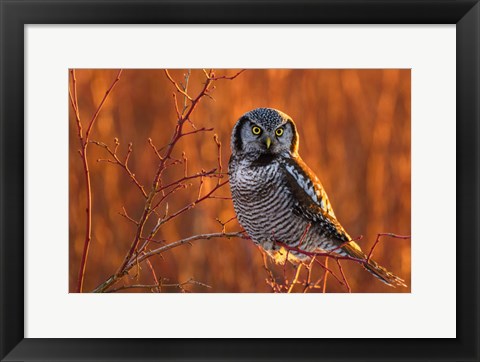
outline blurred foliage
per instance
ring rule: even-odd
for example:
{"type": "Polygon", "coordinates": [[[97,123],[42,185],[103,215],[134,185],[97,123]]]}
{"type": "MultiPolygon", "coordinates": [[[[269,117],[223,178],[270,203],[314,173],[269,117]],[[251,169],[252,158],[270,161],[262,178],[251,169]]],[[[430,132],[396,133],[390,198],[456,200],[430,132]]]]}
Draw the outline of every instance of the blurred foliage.
{"type": "MultiPolygon", "coordinates": [[[[300,155],[319,176],[329,196],[338,219],[353,238],[363,235],[359,243],[366,252],[371,247],[378,232],[388,232],[409,235],[411,222],[411,121],[411,70],[308,70],[268,69],[264,70],[247,70],[236,79],[216,81],[212,99],[205,97],[194,112],[192,118],[197,127],[214,127],[214,132],[199,133],[182,139],[173,156],[180,159],[186,152],[189,174],[217,167],[217,150],[212,134],[217,133],[222,145],[222,161],[225,171],[230,155],[230,132],[237,119],[244,113],[256,107],[274,107],[290,115],[296,122],[300,136],[300,155]]],[[[131,141],[134,147],[128,165],[147,190],[151,185],[158,160],[148,143],[148,137],[159,147],[168,143],[176,122],[173,94],[175,90],[162,70],[127,69],[105,104],[93,129],[91,139],[113,145],[115,136],[120,142],[118,153],[124,156],[131,141]]],[[[96,160],[109,158],[104,149],[91,144],[88,150],[92,184],[93,214],[92,242],[86,269],[85,291],[90,291],[117,270],[134,236],[135,226],[119,214],[123,206],[134,219],[143,211],[144,199],[123,170],[116,165],[96,160]]],[[[150,259],[158,277],[169,279],[170,283],[185,282],[191,278],[211,286],[189,285],[185,289],[196,292],[271,292],[260,251],[247,239],[213,239],[196,241],[150,259]]],[[[70,291],[74,292],[85,234],[85,186],[74,114],[70,107],[69,238],[70,291]]],[[[225,221],[234,216],[231,200],[214,199],[205,201],[162,227],[156,238],[170,242],[196,234],[222,231],[216,218],[225,221]]],[[[85,69],[76,71],[78,98],[82,119],[88,121],[116,75],[116,70],[85,69]]],[[[375,250],[374,259],[411,284],[410,240],[384,238],[375,250]]],[[[359,265],[347,261],[342,264],[353,292],[409,292],[410,288],[390,288],[374,278],[359,265]]],[[[195,199],[198,191],[198,180],[194,180],[192,187],[176,192],[168,201],[169,212],[174,212],[195,199]]],[[[189,82],[189,93],[195,95],[200,91],[204,77],[202,70],[193,70],[189,82]]],[[[183,176],[183,165],[170,167],[163,178],[165,184],[183,176]]],[[[132,283],[154,284],[146,265],[142,263],[140,273],[132,283]]],[[[346,292],[331,276],[327,286],[327,292],[346,292]]],[[[183,81],[185,70],[173,70],[169,73],[178,81],[183,81]]],[[[235,220],[226,225],[227,232],[241,229],[235,220]]],[[[272,266],[274,275],[283,278],[283,266],[272,266]]],[[[322,277],[323,271],[317,264],[313,272],[313,279],[322,277]]],[[[234,75],[237,70],[216,70],[217,75],[234,75]]],[[[217,195],[230,197],[228,185],[219,190],[217,195]]],[[[208,191],[216,180],[206,179],[203,188],[208,191]]],[[[291,280],[294,270],[287,265],[287,275],[291,280]]],[[[179,292],[179,288],[165,288],[164,291],[179,292]]],[[[133,288],[130,292],[149,292],[133,288]]]]}

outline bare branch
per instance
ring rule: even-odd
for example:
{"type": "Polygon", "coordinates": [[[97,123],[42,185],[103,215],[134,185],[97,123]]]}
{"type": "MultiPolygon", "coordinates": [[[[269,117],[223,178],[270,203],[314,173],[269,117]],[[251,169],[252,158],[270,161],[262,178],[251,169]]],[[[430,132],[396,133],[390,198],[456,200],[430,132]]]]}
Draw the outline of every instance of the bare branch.
{"type": "Polygon", "coordinates": [[[347,280],[344,272],[340,262],[338,259],[335,259],[338,266],[343,279],[343,280],[348,292],[351,293],[351,289],[347,280]]]}
{"type": "Polygon", "coordinates": [[[137,226],[138,226],[138,221],[135,220],[128,215],[126,210],[124,206],[122,206],[123,213],[120,213],[119,211],[119,215],[123,216],[125,218],[129,221],[133,223],[137,226]]]}
{"type": "MultiPolygon", "coordinates": [[[[146,259],[154,255],[162,254],[167,251],[182,245],[190,243],[197,240],[208,240],[214,238],[239,238],[246,239],[245,234],[238,232],[232,232],[230,233],[218,233],[202,234],[196,235],[183,239],[170,243],[166,245],[150,251],[143,254],[138,257],[138,262],[141,262],[146,259]]],[[[130,264],[127,266],[131,266],[130,264]]]]}
{"type": "Polygon", "coordinates": [[[212,73],[213,74],[209,76],[204,69],[204,72],[210,80],[233,80],[236,78],[245,71],[246,71],[246,69],[242,69],[244,70],[241,70],[234,75],[232,76],[226,76],[214,77],[216,76],[212,73]]]}
{"type": "Polygon", "coordinates": [[[91,143],[103,148],[112,156],[114,160],[105,159],[107,160],[100,159],[97,161],[105,161],[114,164],[116,164],[122,168],[123,168],[130,178],[141,192],[144,197],[147,198],[147,194],[143,185],[140,184],[135,175],[130,169],[128,165],[128,161],[133,149],[132,143],[129,143],[127,153],[124,161],[122,162],[118,157],[116,153],[119,144],[117,139],[115,139],[115,149],[113,150],[108,147],[105,143],[96,141],[88,141],[91,143]]]}
{"type": "MultiPolygon", "coordinates": [[[[322,289],[322,293],[326,293],[327,280],[329,271],[327,270],[329,269],[325,269],[324,272],[323,282],[322,289]]],[[[328,268],[328,262],[329,258],[327,256],[325,259],[325,264],[328,268]]]]}
{"type": "MultiPolygon", "coordinates": [[[[155,284],[159,285],[159,282],[154,269],[149,259],[147,259],[146,262],[152,274],[152,276],[154,280],[155,284]]],[[[156,292],[160,292],[162,290],[159,287],[154,289],[156,292]]]]}
{"type": "Polygon", "coordinates": [[[90,173],[87,155],[87,151],[89,143],[89,137],[93,126],[103,105],[116,84],[119,80],[122,70],[120,70],[95,112],[90,122],[85,135],[83,135],[82,124],[80,118],[80,114],[77,96],[76,77],[75,70],[71,69],[70,72],[72,80],[72,86],[73,90],[69,90],[71,104],[75,112],[79,140],[81,147],[80,154],[82,161],[85,178],[86,196],[86,215],[85,238],[78,276],[76,291],[80,294],[83,290],[83,286],[85,275],[86,266],[90,244],[92,237],[92,198],[90,173]]]}
{"type": "Polygon", "coordinates": [[[148,138],[149,145],[151,146],[158,158],[162,161],[163,161],[163,157],[160,155],[159,151],[155,146],[153,143],[152,139],[150,138],[148,138]]]}
{"type": "Polygon", "coordinates": [[[201,132],[209,132],[214,130],[214,128],[209,128],[201,127],[203,128],[196,129],[193,131],[186,132],[181,134],[180,136],[183,137],[189,135],[195,134],[201,132]]]}
{"type": "MultiPolygon", "coordinates": [[[[164,70],[164,71],[168,79],[175,87],[179,93],[180,93],[189,100],[192,101],[194,100],[179,86],[179,85],[170,75],[167,69],[164,70]]],[[[178,111],[177,113],[179,113],[178,111]]]]}
{"type": "MultiPolygon", "coordinates": [[[[296,273],[294,278],[288,289],[287,293],[291,293],[292,292],[294,287],[298,282],[298,280],[300,276],[301,270],[303,266],[303,264],[299,264],[297,267],[296,273]]],[[[288,260],[288,255],[287,258],[288,260]]]]}
{"type": "Polygon", "coordinates": [[[377,236],[376,240],[374,244],[370,250],[366,259],[366,263],[368,263],[370,260],[374,250],[377,245],[380,241],[380,238],[383,236],[388,236],[393,238],[402,239],[409,239],[412,237],[409,235],[405,235],[407,236],[401,235],[399,235],[391,233],[378,233],[377,236]]]}
{"type": "Polygon", "coordinates": [[[207,240],[217,238],[236,238],[249,239],[244,233],[240,232],[232,232],[230,233],[221,233],[201,234],[193,236],[170,243],[164,246],[144,253],[139,257],[129,263],[122,272],[121,274],[115,274],[110,277],[91,292],[96,293],[101,293],[106,291],[110,287],[116,283],[121,278],[128,273],[128,272],[132,267],[154,255],[160,255],[165,252],[172,249],[192,242],[198,240],[207,240]]]}
{"type": "Polygon", "coordinates": [[[93,126],[101,110],[109,95],[117,83],[120,79],[120,77],[124,69],[120,69],[115,79],[111,85],[107,90],[102,100],[96,110],[90,122],[86,132],[85,135],[85,143],[87,143],[93,126]]]}

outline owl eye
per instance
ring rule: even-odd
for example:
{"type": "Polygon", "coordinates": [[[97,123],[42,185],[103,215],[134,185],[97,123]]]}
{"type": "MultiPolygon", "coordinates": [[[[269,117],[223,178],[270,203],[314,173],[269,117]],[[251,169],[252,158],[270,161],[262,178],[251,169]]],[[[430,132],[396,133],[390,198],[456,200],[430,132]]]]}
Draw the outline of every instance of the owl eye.
{"type": "Polygon", "coordinates": [[[275,132],[275,133],[277,137],[281,137],[283,134],[284,133],[284,129],[282,128],[278,128],[275,132]]]}
{"type": "Polygon", "coordinates": [[[255,135],[260,135],[262,131],[258,126],[253,126],[252,129],[252,133],[255,135]]]}

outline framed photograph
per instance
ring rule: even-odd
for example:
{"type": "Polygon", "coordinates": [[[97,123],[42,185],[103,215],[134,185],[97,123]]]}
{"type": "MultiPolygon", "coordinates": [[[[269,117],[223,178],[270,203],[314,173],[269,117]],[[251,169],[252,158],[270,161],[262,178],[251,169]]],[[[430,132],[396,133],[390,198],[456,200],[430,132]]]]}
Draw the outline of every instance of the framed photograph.
{"type": "Polygon", "coordinates": [[[347,360],[478,360],[478,159],[480,6],[477,1],[399,2],[223,2],[20,2],[2,1],[1,202],[1,360],[347,360]]]}
{"type": "Polygon", "coordinates": [[[69,292],[147,293],[156,292],[181,293],[316,293],[409,293],[411,289],[410,267],[411,69],[275,69],[168,70],[164,69],[70,69],[69,176],[69,292]],[[98,105],[92,101],[104,78],[112,80],[98,105]],[[97,115],[87,136],[84,114],[97,115]],[[355,202],[349,196],[352,187],[365,196],[355,202]],[[334,195],[341,210],[334,213],[334,195]],[[286,109],[301,110],[292,115],[285,113],[286,109]],[[340,220],[351,227],[350,236],[340,220]],[[377,235],[382,228],[395,231],[377,235]],[[326,236],[330,226],[336,236],[326,236]],[[317,218],[326,222],[325,228],[318,224],[317,218]],[[403,275],[398,277],[383,264],[403,275]],[[337,191],[329,196],[326,190],[333,188],[337,191]],[[297,201],[300,208],[297,213],[293,206],[297,201]],[[361,230],[372,234],[361,237],[361,230]],[[279,179],[267,177],[269,171],[279,179]],[[251,186],[243,190],[252,176],[251,186]],[[299,226],[290,230],[296,219],[299,226]],[[85,188],[87,170],[89,187],[85,188]],[[151,96],[158,98],[145,102],[151,96]]]}

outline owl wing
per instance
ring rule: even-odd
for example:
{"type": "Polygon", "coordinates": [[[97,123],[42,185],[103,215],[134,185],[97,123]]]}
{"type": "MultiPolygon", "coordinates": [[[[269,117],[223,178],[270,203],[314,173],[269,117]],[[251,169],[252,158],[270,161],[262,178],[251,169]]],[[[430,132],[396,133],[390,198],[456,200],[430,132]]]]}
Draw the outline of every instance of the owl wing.
{"type": "Polygon", "coordinates": [[[334,213],[325,191],[319,179],[309,167],[308,167],[299,156],[294,158],[284,158],[281,163],[285,173],[287,181],[295,199],[297,200],[295,207],[297,214],[301,215],[311,222],[321,224],[322,229],[333,239],[339,240],[340,242],[350,240],[349,236],[337,220],[334,213]]]}

